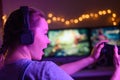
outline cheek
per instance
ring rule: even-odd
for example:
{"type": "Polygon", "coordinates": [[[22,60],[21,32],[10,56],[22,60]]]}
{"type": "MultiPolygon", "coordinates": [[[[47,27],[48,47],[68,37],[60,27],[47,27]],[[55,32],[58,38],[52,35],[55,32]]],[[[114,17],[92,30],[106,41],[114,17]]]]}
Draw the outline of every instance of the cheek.
{"type": "Polygon", "coordinates": [[[43,35],[39,37],[39,42],[43,44],[49,43],[49,40],[47,36],[45,35],[43,35]]]}

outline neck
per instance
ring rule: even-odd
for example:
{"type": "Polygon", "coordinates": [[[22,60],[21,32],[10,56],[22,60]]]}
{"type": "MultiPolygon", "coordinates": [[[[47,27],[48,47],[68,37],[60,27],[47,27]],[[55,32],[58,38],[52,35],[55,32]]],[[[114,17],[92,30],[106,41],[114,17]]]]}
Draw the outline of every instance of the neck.
{"type": "Polygon", "coordinates": [[[8,64],[13,63],[21,59],[30,59],[31,61],[31,56],[29,51],[27,47],[26,46],[22,46],[15,49],[16,50],[8,49],[8,50],[5,60],[5,64],[8,64]]]}

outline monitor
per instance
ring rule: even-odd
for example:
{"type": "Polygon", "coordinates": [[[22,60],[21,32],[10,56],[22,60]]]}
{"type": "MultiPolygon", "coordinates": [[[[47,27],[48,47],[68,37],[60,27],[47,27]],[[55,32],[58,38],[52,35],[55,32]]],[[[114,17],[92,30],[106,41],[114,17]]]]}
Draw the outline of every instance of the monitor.
{"type": "Polygon", "coordinates": [[[114,45],[115,44],[119,45],[120,43],[120,31],[118,27],[110,26],[112,27],[107,27],[95,28],[91,29],[91,35],[90,40],[91,38],[92,48],[98,41],[103,40],[109,40],[109,43],[108,44],[114,45]]]}
{"type": "Polygon", "coordinates": [[[90,47],[89,43],[88,30],[86,29],[80,28],[76,28],[78,29],[63,29],[49,30],[48,34],[49,40],[50,38],[51,43],[49,44],[47,49],[45,49],[45,53],[44,57],[45,57],[49,58],[48,57],[56,58],[60,57],[58,58],[66,58],[67,60],[67,57],[81,57],[86,56],[90,54],[90,47]]]}

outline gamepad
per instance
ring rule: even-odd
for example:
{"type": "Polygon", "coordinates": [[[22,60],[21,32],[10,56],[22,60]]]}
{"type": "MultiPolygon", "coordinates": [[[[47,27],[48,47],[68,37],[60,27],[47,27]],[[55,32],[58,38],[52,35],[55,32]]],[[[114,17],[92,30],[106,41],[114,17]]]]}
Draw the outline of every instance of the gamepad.
{"type": "MultiPolygon", "coordinates": [[[[113,55],[114,53],[114,45],[108,44],[109,43],[104,43],[104,46],[102,50],[101,51],[102,54],[106,54],[113,55]]],[[[120,54],[120,46],[116,46],[118,47],[118,54],[120,54]]]]}
{"type": "MultiPolygon", "coordinates": [[[[114,55],[113,57],[114,53],[114,45],[106,43],[104,43],[104,46],[101,51],[101,57],[105,56],[104,57],[100,62],[101,64],[102,62],[101,66],[103,64],[107,66],[113,66],[114,65],[113,60],[114,55]]],[[[116,46],[118,47],[118,53],[120,56],[120,46],[116,46]]]]}

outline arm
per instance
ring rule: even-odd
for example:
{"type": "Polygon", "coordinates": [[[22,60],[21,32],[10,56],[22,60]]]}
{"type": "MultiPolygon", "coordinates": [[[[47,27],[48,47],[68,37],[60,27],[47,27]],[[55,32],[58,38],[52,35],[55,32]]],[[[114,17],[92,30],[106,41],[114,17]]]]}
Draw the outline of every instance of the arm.
{"type": "Polygon", "coordinates": [[[94,59],[91,57],[86,57],[88,58],[81,59],[77,61],[65,64],[61,65],[60,67],[66,72],[71,75],[80,70],[93,63],[94,63],[94,59]]]}
{"type": "Polygon", "coordinates": [[[93,49],[90,56],[83,59],[81,59],[77,61],[65,64],[61,65],[60,67],[69,74],[71,75],[80,70],[95,62],[96,62],[100,55],[100,52],[101,50],[104,46],[104,42],[108,42],[105,40],[103,41],[102,41],[97,44],[96,45],[93,49]]]}
{"type": "Polygon", "coordinates": [[[120,55],[118,54],[118,50],[117,46],[115,46],[114,51],[114,63],[116,68],[114,73],[111,79],[112,80],[120,80],[120,55]]]}

